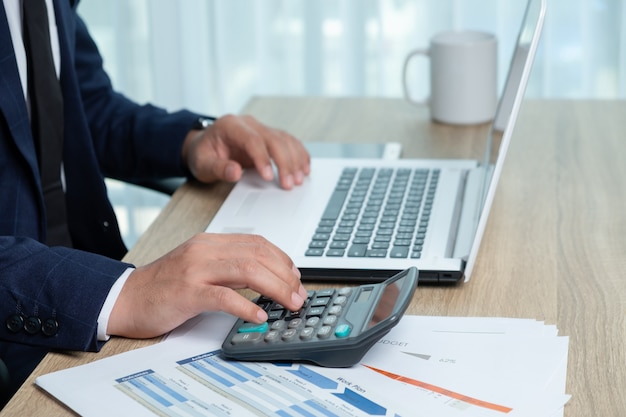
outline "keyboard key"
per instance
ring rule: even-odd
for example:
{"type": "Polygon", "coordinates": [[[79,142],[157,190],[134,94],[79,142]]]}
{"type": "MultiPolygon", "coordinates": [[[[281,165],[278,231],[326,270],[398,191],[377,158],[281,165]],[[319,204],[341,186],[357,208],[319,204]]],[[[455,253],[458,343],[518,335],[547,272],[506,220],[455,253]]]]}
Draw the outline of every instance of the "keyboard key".
{"type": "Polygon", "coordinates": [[[305,256],[322,256],[323,254],[323,249],[319,249],[315,248],[315,249],[310,248],[305,252],[305,256]]]}
{"type": "Polygon", "coordinates": [[[315,233],[312,238],[312,240],[317,241],[328,241],[330,238],[330,234],[328,233],[315,233]]]}
{"type": "Polygon", "coordinates": [[[371,245],[372,249],[388,249],[390,244],[389,242],[375,242],[371,245]]]}
{"type": "Polygon", "coordinates": [[[331,241],[330,248],[333,249],[346,249],[348,245],[348,241],[333,241],[332,243],[331,241]]]}
{"type": "Polygon", "coordinates": [[[393,258],[408,258],[409,248],[408,246],[395,246],[391,249],[390,253],[390,257],[393,258]]]}
{"type": "Polygon", "coordinates": [[[348,251],[348,256],[351,257],[364,257],[366,253],[367,249],[367,245],[363,244],[353,244],[348,251]]]}
{"type": "Polygon", "coordinates": [[[335,190],[332,195],[322,216],[322,219],[327,220],[334,220],[338,218],[344,203],[348,195],[348,190],[335,190]]]}
{"type": "Polygon", "coordinates": [[[387,250],[385,249],[370,249],[372,250],[367,250],[366,255],[368,257],[377,258],[381,258],[386,257],[387,254],[387,250]]]}

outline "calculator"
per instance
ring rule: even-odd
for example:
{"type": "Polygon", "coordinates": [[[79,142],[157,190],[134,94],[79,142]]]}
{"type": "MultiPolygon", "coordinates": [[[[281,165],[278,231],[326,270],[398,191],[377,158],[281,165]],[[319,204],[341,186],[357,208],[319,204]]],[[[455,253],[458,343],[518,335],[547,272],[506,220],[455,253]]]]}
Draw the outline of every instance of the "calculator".
{"type": "Polygon", "coordinates": [[[268,313],[268,322],[258,324],[238,319],[222,344],[222,355],[227,359],[252,361],[295,362],[308,362],[327,367],[348,367],[356,364],[378,340],[397,324],[411,301],[418,283],[418,269],[411,267],[382,282],[350,287],[309,290],[305,305],[299,311],[290,311],[267,297],[261,296],[253,301],[268,313]]]}

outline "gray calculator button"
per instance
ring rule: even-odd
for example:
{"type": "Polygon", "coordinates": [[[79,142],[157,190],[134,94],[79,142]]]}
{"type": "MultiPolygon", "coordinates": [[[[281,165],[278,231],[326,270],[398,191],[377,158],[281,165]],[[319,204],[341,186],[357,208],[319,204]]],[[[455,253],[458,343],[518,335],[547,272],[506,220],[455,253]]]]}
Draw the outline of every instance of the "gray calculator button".
{"type": "Polygon", "coordinates": [[[327,338],[331,335],[332,331],[332,328],[329,326],[322,326],[319,330],[317,334],[317,337],[321,339],[323,339],[327,338]]]}
{"type": "Polygon", "coordinates": [[[286,327],[286,322],[283,320],[280,320],[273,322],[270,327],[273,330],[280,330],[286,327]]]}
{"type": "Polygon", "coordinates": [[[315,327],[318,323],[320,320],[320,318],[318,317],[311,317],[309,318],[308,318],[305,324],[308,327],[315,327]]]}
{"type": "Polygon", "coordinates": [[[349,287],[346,287],[342,288],[338,291],[339,295],[347,296],[351,293],[352,289],[349,287]]]}
{"type": "Polygon", "coordinates": [[[314,328],[310,327],[305,327],[300,333],[300,339],[305,340],[311,339],[314,333],[314,328]]]}
{"type": "Polygon", "coordinates": [[[342,306],[338,305],[333,305],[333,306],[329,308],[328,313],[334,315],[340,315],[342,310],[342,306]]]}
{"type": "Polygon", "coordinates": [[[325,309],[324,307],[312,307],[307,314],[307,316],[321,316],[323,313],[325,309]]]}
{"type": "Polygon", "coordinates": [[[263,338],[263,333],[257,332],[249,332],[245,333],[238,333],[233,336],[231,340],[233,344],[237,345],[246,344],[254,344],[260,342],[263,338]]]}
{"type": "Polygon", "coordinates": [[[298,318],[297,318],[290,321],[288,326],[290,329],[294,329],[299,327],[302,323],[302,319],[298,318]]]}
{"type": "Polygon", "coordinates": [[[343,296],[340,296],[336,297],[333,303],[336,305],[340,305],[341,306],[345,305],[347,301],[347,297],[343,296]]]}
{"type": "Polygon", "coordinates": [[[295,311],[289,311],[287,314],[286,312],[285,318],[287,321],[302,317],[304,312],[304,308],[299,309],[301,310],[295,311]]]}
{"type": "Polygon", "coordinates": [[[285,310],[273,310],[268,313],[268,320],[272,321],[273,320],[278,320],[282,318],[284,311],[285,310]]]}
{"type": "Polygon", "coordinates": [[[286,329],[282,334],[282,339],[285,341],[289,341],[293,339],[296,335],[297,333],[296,329],[286,329]]]}
{"type": "Polygon", "coordinates": [[[334,326],[337,322],[338,319],[336,315],[329,315],[325,317],[323,321],[323,324],[327,326],[334,326]]]}
{"type": "Polygon", "coordinates": [[[311,302],[311,306],[315,307],[318,306],[323,306],[327,305],[330,299],[330,297],[317,297],[311,302]]]}
{"type": "Polygon", "coordinates": [[[276,330],[271,330],[265,334],[264,340],[269,343],[277,342],[279,339],[279,332],[276,330]]]}
{"type": "Polygon", "coordinates": [[[330,288],[331,289],[326,289],[318,290],[317,292],[317,296],[320,297],[329,297],[333,295],[334,293],[334,289],[330,288]]]}

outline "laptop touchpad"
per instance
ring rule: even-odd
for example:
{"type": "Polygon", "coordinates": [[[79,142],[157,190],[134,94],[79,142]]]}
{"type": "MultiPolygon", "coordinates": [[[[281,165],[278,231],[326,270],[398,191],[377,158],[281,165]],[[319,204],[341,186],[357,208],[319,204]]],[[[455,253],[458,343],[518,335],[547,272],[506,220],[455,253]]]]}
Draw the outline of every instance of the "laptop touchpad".
{"type": "Polygon", "coordinates": [[[296,213],[302,200],[302,195],[294,190],[290,191],[284,190],[270,190],[266,189],[261,191],[250,191],[245,197],[236,212],[235,218],[254,218],[265,219],[273,217],[280,217],[291,216],[296,213]],[[268,198],[267,194],[271,194],[271,198],[268,198]]]}

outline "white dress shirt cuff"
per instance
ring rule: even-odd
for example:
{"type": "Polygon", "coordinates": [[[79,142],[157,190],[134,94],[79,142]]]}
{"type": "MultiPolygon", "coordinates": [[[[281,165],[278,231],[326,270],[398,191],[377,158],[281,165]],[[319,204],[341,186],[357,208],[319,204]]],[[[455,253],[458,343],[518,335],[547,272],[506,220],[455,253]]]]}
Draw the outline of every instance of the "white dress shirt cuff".
{"type": "Polygon", "coordinates": [[[134,268],[130,267],[125,270],[125,271],[117,280],[110,290],[101,310],[98,320],[98,330],[97,337],[98,341],[107,341],[110,337],[107,333],[109,319],[114,305],[121,291],[121,290],[130,274],[134,271],[134,268]]]}

